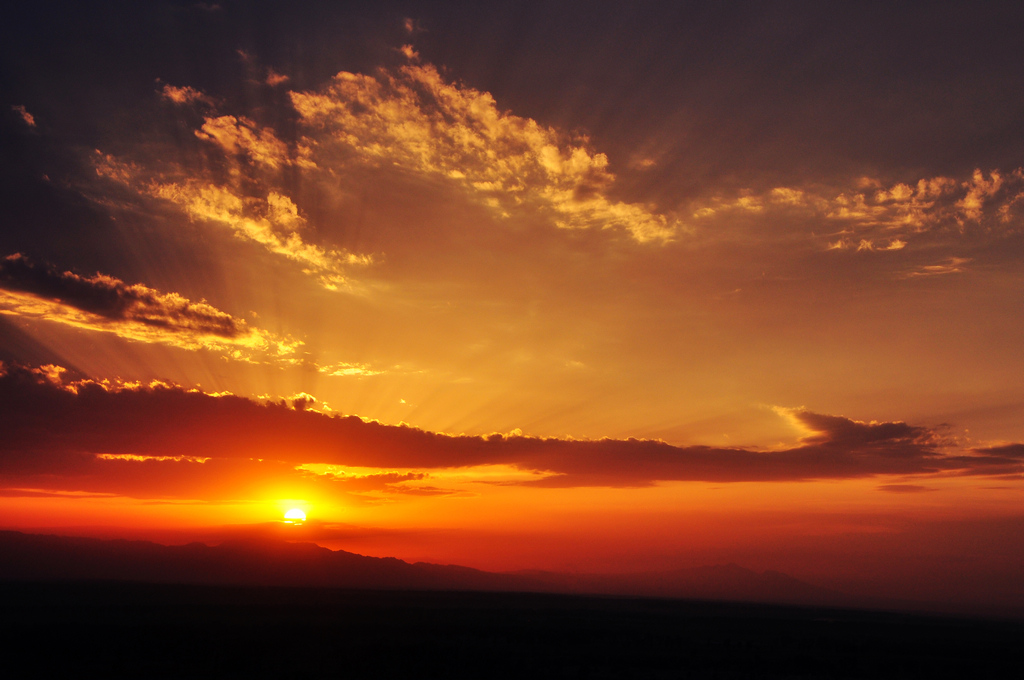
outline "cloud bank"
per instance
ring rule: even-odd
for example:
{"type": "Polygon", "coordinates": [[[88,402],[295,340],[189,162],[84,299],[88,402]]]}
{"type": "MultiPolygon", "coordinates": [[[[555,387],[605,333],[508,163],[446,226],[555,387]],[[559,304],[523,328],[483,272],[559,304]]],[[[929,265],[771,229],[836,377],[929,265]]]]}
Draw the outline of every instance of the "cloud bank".
{"type": "Polygon", "coordinates": [[[0,313],[54,322],[94,331],[110,332],[129,340],[170,345],[189,350],[208,349],[224,353],[232,358],[250,361],[269,358],[282,359],[294,354],[301,342],[277,337],[267,331],[249,326],[246,322],[216,308],[204,301],[192,301],[176,293],[164,293],[141,284],[128,284],[117,278],[99,273],[92,276],[84,276],[33,260],[19,252],[0,259],[0,313]]]}
{"type": "Polygon", "coordinates": [[[353,417],[331,416],[278,403],[259,403],[232,395],[216,396],[162,384],[118,386],[87,380],[64,383],[58,367],[30,368],[7,365],[0,376],[0,427],[5,434],[0,446],[0,474],[10,487],[13,479],[60,479],[73,485],[74,476],[101,474],[102,465],[136,466],[134,470],[172,466],[180,472],[257,466],[264,474],[294,475],[298,466],[325,465],[381,470],[366,477],[333,476],[356,486],[376,480],[386,485],[422,477],[387,477],[388,471],[425,471],[501,464],[537,474],[524,479],[497,483],[553,487],[637,487],[664,481],[789,481],[862,478],[883,475],[1024,475],[1024,457],[1020,443],[988,449],[948,450],[934,431],[900,422],[863,422],[801,410],[788,412],[809,433],[793,447],[775,451],[699,446],[675,446],[654,440],[577,440],[498,435],[474,436],[437,434],[406,426],[390,426],[353,417]],[[97,453],[115,457],[102,460],[97,453]]]}

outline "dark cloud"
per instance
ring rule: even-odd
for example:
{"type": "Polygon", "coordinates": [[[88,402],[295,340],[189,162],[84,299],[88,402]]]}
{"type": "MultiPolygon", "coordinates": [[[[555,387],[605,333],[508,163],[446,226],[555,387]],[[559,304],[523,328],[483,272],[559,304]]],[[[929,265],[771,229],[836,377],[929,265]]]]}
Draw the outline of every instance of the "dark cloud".
{"type": "Polygon", "coordinates": [[[442,496],[456,494],[454,490],[427,485],[415,487],[411,486],[398,489],[401,493],[414,496],[442,496]]]}
{"type": "Polygon", "coordinates": [[[65,271],[48,264],[37,262],[17,252],[0,260],[0,288],[27,293],[67,305],[112,321],[136,321],[152,327],[186,329],[232,339],[246,333],[245,323],[203,302],[193,302],[173,293],[163,293],[139,284],[130,285],[116,278],[100,274],[88,277],[65,271]]]}
{"type": "Polygon", "coordinates": [[[128,284],[117,278],[99,273],[92,276],[84,276],[32,260],[18,252],[0,260],[0,308],[8,314],[34,319],[42,319],[92,331],[109,332],[129,340],[169,345],[188,350],[211,350],[232,359],[258,363],[275,361],[289,363],[302,341],[277,336],[222,311],[202,300],[195,302],[175,292],[162,292],[140,284],[128,284]]]}
{"type": "Polygon", "coordinates": [[[934,490],[934,489],[920,485],[908,484],[887,484],[878,486],[878,490],[886,492],[903,494],[906,493],[920,493],[934,490]]]}
{"type": "Polygon", "coordinates": [[[988,456],[999,457],[1006,461],[1024,461],[1024,444],[1018,443],[1009,444],[991,447],[973,449],[973,452],[988,456]]]}
{"type": "MultiPolygon", "coordinates": [[[[41,498],[71,498],[82,497],[78,494],[74,494],[59,490],[53,491],[34,489],[5,488],[0,490],[0,497],[18,497],[41,498]]],[[[107,496],[110,494],[88,494],[88,497],[102,497],[107,496]]]]}
{"type": "Polygon", "coordinates": [[[986,461],[986,474],[1003,479],[1019,479],[1024,477],[1024,444],[1018,443],[1013,443],[998,446],[972,449],[971,453],[977,458],[986,461]]]}
{"type": "Polygon", "coordinates": [[[890,455],[906,454],[911,446],[925,447],[932,444],[932,435],[926,428],[910,426],[902,422],[865,423],[838,416],[825,415],[804,411],[798,411],[793,414],[798,421],[814,433],[804,438],[803,443],[825,448],[836,447],[847,449],[852,447],[861,448],[872,448],[879,452],[888,451],[890,455]]]}
{"type": "MultiPolygon", "coordinates": [[[[172,386],[116,387],[89,381],[60,384],[60,370],[6,366],[0,380],[0,472],[9,482],[25,475],[109,475],[117,469],[137,476],[151,469],[153,479],[179,475],[183,489],[190,474],[214,475],[221,482],[281,475],[311,478],[315,475],[294,470],[300,464],[318,464],[408,470],[503,464],[550,474],[517,484],[551,487],[598,486],[625,487],[650,485],[658,481],[788,481],[945,473],[964,475],[1005,475],[1024,471],[1020,445],[947,454],[933,431],[899,422],[866,423],[803,411],[789,414],[812,432],[792,448],[774,451],[698,446],[680,447],[653,440],[572,440],[509,436],[455,436],[290,408],[286,403],[259,403],[236,396],[213,396],[172,386]],[[127,455],[161,457],[143,461],[111,457],[127,455]],[[94,454],[106,454],[101,471],[94,454]]],[[[317,481],[337,490],[371,488],[394,492],[439,492],[428,487],[404,488],[399,484],[423,479],[422,474],[405,472],[352,476],[316,475],[317,481]]],[[[109,483],[77,488],[110,492],[109,483]]]]}

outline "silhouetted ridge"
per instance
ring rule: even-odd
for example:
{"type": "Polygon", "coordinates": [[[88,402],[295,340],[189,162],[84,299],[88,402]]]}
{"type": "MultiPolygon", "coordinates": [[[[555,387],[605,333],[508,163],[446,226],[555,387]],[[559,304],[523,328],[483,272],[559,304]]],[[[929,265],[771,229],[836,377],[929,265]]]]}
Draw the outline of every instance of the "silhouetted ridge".
{"type": "Polygon", "coordinates": [[[33,535],[16,532],[0,532],[0,578],[14,580],[107,580],[190,584],[335,587],[380,589],[523,590],[527,584],[519,577],[485,572],[469,568],[427,564],[412,564],[393,558],[368,557],[343,551],[334,551],[309,543],[291,543],[283,541],[229,541],[217,546],[195,543],[179,546],[165,546],[150,542],[33,535]]]}
{"type": "Polygon", "coordinates": [[[734,564],[622,575],[569,574],[538,571],[491,573],[463,566],[405,562],[392,557],[378,558],[325,548],[312,543],[297,543],[278,540],[230,540],[214,547],[198,542],[173,547],[145,541],[108,540],[2,531],[0,535],[0,580],[43,581],[99,580],[206,585],[315,587],[408,590],[459,590],[596,594],[822,605],[851,604],[840,594],[815,587],[778,572],[757,573],[734,564]]]}

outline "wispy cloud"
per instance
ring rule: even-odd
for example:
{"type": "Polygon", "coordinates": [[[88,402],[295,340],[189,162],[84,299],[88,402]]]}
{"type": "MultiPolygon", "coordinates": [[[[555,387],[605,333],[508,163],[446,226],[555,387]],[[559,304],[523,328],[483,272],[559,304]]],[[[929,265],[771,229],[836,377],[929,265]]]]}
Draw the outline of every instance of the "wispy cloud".
{"type": "Polygon", "coordinates": [[[364,363],[351,363],[341,362],[324,366],[320,366],[316,369],[321,373],[331,376],[355,376],[359,377],[381,375],[389,372],[385,369],[376,368],[364,363]]]}
{"type": "MultiPolygon", "coordinates": [[[[609,190],[615,180],[606,155],[593,150],[587,139],[550,128],[530,119],[500,111],[492,95],[447,80],[409,48],[405,52],[410,64],[371,76],[341,72],[322,90],[288,93],[300,118],[297,130],[285,138],[273,127],[256,121],[257,116],[217,111],[218,103],[196,87],[163,84],[159,96],[176,105],[203,104],[206,110],[194,136],[206,144],[196,149],[204,162],[179,162],[141,152],[117,157],[97,151],[92,160],[97,175],[122,185],[142,200],[155,198],[175,206],[194,221],[226,227],[240,240],[256,244],[292,262],[327,289],[360,292],[370,289],[352,271],[375,262],[372,254],[358,254],[323,241],[322,225],[309,222],[292,184],[282,181],[282,172],[300,172],[309,179],[308,186],[336,187],[338,172],[383,165],[459,187],[470,201],[485,205],[500,217],[518,215],[565,229],[620,229],[639,242],[662,242],[673,239],[682,229],[680,222],[645,205],[612,199],[609,190]]],[[[268,70],[268,84],[286,85],[286,77],[268,70]]]]}
{"type": "MultiPolygon", "coordinates": [[[[237,182],[227,184],[177,169],[168,169],[120,159],[97,150],[92,160],[97,175],[118,183],[145,196],[170,202],[194,220],[227,227],[239,239],[261,245],[268,251],[298,264],[306,274],[315,277],[326,289],[356,291],[359,287],[348,274],[350,268],[367,266],[373,262],[372,256],[355,254],[342,249],[326,247],[309,241],[312,229],[294,201],[282,190],[266,187],[256,178],[249,178],[244,192],[237,182]]],[[[309,163],[296,156],[267,128],[257,129],[249,120],[226,116],[217,118],[208,118],[196,136],[212,143],[239,163],[253,164],[274,169],[289,163],[312,167],[309,163]]]]}
{"type": "Polygon", "coordinates": [[[17,252],[0,260],[0,313],[55,322],[89,330],[113,333],[129,340],[170,345],[188,350],[209,349],[238,360],[255,361],[292,357],[302,342],[288,338],[281,338],[261,329],[251,327],[243,320],[221,311],[204,301],[192,301],[176,293],[165,293],[140,284],[128,284],[117,278],[98,273],[92,276],[84,276],[32,260],[17,252]]]}
{"type": "Polygon", "coordinates": [[[922,485],[906,484],[886,484],[878,486],[878,490],[891,493],[904,494],[912,494],[928,492],[934,489],[922,485]]]}
{"type": "MultiPolygon", "coordinates": [[[[412,63],[391,72],[381,71],[376,76],[341,72],[321,91],[291,93],[292,103],[312,135],[326,134],[328,140],[352,153],[366,163],[396,166],[409,171],[443,178],[458,185],[501,214],[528,209],[543,212],[560,228],[620,228],[640,242],[669,240],[679,232],[681,224],[643,205],[612,200],[607,191],[615,179],[605,154],[590,150],[587,138],[575,139],[532,120],[501,111],[491,95],[447,80],[432,65],[412,63]]],[[[416,55],[409,49],[407,56],[415,61],[416,55]]]]}
{"type": "Polygon", "coordinates": [[[165,84],[160,92],[162,98],[175,104],[181,105],[197,103],[201,103],[212,106],[214,103],[213,99],[201,91],[189,86],[177,87],[169,84],[165,84]]]}
{"type": "Polygon", "coordinates": [[[952,274],[961,273],[966,270],[965,265],[972,260],[967,258],[950,257],[944,261],[936,264],[920,266],[902,273],[901,277],[910,279],[914,278],[942,276],[952,274]]]}
{"type": "MultiPolygon", "coordinates": [[[[420,482],[428,478],[428,474],[421,472],[399,471],[355,470],[329,465],[312,464],[297,466],[297,470],[320,477],[322,480],[332,482],[336,488],[354,492],[377,491],[384,491],[392,493],[405,493],[420,495],[424,489],[420,482]]],[[[446,492],[444,490],[431,488],[429,495],[439,495],[446,492]]]]}
{"type": "Polygon", "coordinates": [[[353,289],[354,284],[347,275],[349,267],[370,265],[372,257],[323,247],[306,241],[301,234],[307,222],[299,213],[297,206],[288,196],[272,191],[264,197],[243,197],[229,189],[210,182],[184,182],[180,183],[154,183],[148,188],[153,196],[170,201],[184,210],[191,218],[228,227],[239,238],[260,244],[270,252],[284,257],[299,264],[305,273],[315,277],[328,290],[353,289]]]}
{"type": "Polygon", "coordinates": [[[287,75],[278,73],[273,68],[268,68],[267,75],[264,82],[268,85],[275,86],[284,84],[290,81],[290,77],[287,75]]]}
{"type": "Polygon", "coordinates": [[[15,105],[10,108],[19,115],[26,125],[33,128],[37,126],[35,118],[31,113],[29,113],[24,105],[15,105]]]}

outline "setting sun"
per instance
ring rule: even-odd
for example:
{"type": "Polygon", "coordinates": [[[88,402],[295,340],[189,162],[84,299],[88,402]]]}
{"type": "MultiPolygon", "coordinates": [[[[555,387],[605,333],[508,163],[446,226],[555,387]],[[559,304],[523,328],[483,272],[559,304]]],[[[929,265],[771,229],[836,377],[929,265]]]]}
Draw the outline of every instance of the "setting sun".
{"type": "Polygon", "coordinates": [[[287,511],[284,516],[286,523],[297,524],[304,522],[306,519],[306,514],[303,510],[296,508],[292,508],[287,511]]]}

